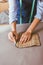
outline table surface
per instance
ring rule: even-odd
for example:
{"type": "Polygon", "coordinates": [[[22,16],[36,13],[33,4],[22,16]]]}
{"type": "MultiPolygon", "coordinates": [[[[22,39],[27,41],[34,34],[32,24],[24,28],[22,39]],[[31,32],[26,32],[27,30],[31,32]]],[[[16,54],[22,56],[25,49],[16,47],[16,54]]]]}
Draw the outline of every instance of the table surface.
{"type": "Polygon", "coordinates": [[[43,23],[40,23],[37,27],[35,31],[36,32],[38,33],[40,38],[41,46],[37,47],[33,47],[20,49],[21,48],[16,48],[14,43],[10,42],[8,39],[8,32],[9,32],[11,28],[10,25],[0,25],[0,65],[43,65],[43,23]]]}

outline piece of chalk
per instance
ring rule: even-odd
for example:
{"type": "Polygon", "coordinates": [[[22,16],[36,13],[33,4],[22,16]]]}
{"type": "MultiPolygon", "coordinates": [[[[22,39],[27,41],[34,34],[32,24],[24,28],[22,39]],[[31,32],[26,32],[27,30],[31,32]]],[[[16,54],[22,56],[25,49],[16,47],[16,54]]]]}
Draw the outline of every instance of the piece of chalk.
{"type": "Polygon", "coordinates": [[[16,40],[14,40],[14,46],[16,44],[16,40]]]}

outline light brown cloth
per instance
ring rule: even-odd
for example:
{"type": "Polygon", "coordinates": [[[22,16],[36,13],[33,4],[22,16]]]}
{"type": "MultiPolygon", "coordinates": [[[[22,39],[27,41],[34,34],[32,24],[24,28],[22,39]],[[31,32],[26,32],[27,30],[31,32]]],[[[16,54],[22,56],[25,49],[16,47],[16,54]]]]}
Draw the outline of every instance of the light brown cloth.
{"type": "MultiPolygon", "coordinates": [[[[32,46],[39,46],[40,45],[40,41],[39,36],[37,33],[33,34],[32,35],[32,36],[30,40],[25,43],[21,43],[23,44],[19,43],[19,40],[16,44],[16,47],[20,48],[24,48],[32,46]]],[[[23,33],[19,33],[20,38],[22,34],[23,33]]]]}
{"type": "Polygon", "coordinates": [[[7,2],[7,0],[0,0],[0,2],[7,2]]]}

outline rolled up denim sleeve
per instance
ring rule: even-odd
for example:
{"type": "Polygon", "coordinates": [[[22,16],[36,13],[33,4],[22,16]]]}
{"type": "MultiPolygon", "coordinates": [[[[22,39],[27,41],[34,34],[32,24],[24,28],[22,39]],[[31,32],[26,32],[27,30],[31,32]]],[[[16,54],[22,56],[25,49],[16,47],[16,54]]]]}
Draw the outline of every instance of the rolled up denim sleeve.
{"type": "Polygon", "coordinates": [[[37,11],[35,17],[39,19],[40,21],[42,19],[43,9],[43,1],[38,0],[37,5],[37,11]]]}
{"type": "Polygon", "coordinates": [[[17,21],[17,7],[16,0],[8,0],[9,4],[9,22],[10,24],[15,21],[17,21]]]}

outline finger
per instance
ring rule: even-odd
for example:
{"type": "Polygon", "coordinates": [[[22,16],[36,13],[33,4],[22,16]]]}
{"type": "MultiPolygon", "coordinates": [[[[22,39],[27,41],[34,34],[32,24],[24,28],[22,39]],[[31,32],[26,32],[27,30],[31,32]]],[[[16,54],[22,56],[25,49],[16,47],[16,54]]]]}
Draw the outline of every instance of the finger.
{"type": "Polygon", "coordinates": [[[21,43],[23,44],[25,39],[25,35],[23,38],[22,36],[21,43]]]}
{"type": "Polygon", "coordinates": [[[22,40],[23,36],[21,36],[20,41],[22,40]]]}
{"type": "Polygon", "coordinates": [[[9,40],[13,42],[14,41],[14,37],[12,33],[10,33],[9,36],[9,40]]]}
{"type": "Polygon", "coordinates": [[[12,42],[13,42],[12,38],[10,37],[12,36],[9,36],[9,40],[12,42]]]}
{"type": "Polygon", "coordinates": [[[28,40],[29,42],[30,38],[29,36],[27,42],[28,40]]]}
{"type": "Polygon", "coordinates": [[[15,37],[12,33],[11,36],[12,40],[16,39],[15,38],[15,37]]]}
{"type": "Polygon", "coordinates": [[[21,40],[21,44],[23,44],[24,40],[24,36],[21,40]]]}
{"type": "Polygon", "coordinates": [[[19,43],[22,43],[23,41],[23,36],[21,36],[19,43]]]}
{"type": "Polygon", "coordinates": [[[12,42],[16,43],[15,37],[11,37],[12,42]]]}
{"type": "Polygon", "coordinates": [[[16,36],[16,40],[18,40],[19,36],[17,34],[16,36]]]}
{"type": "Polygon", "coordinates": [[[27,37],[24,38],[24,43],[28,42],[27,41],[27,37]]]}

